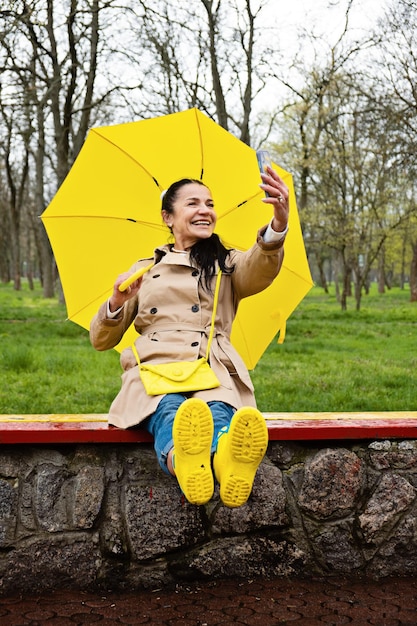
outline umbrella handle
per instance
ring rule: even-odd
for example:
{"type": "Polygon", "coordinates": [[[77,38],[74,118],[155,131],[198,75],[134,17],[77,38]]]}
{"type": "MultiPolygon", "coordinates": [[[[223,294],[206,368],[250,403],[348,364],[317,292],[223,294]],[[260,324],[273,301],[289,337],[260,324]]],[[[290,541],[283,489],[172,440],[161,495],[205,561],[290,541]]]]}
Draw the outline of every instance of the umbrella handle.
{"type": "Polygon", "coordinates": [[[126,290],[129,286],[153,267],[154,263],[153,262],[147,266],[143,268],[141,268],[132,274],[124,281],[119,285],[118,289],[122,292],[126,290]]]}

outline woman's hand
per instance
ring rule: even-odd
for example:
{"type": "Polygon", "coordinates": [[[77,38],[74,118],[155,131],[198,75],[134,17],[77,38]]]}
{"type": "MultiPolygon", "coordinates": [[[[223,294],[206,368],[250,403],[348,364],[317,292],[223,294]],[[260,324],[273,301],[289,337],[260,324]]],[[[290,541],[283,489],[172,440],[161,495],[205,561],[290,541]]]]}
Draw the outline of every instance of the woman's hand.
{"type": "Polygon", "coordinates": [[[113,293],[109,300],[109,307],[111,312],[115,311],[124,305],[125,302],[132,298],[136,296],[139,290],[142,281],[142,277],[133,282],[125,291],[120,291],[119,286],[133,273],[123,273],[118,276],[114,284],[113,293]]]}
{"type": "Polygon", "coordinates": [[[283,181],[279,176],[269,165],[265,173],[261,173],[261,177],[263,182],[260,186],[269,196],[264,198],[262,202],[273,205],[274,213],[274,217],[272,223],[273,230],[277,232],[281,232],[285,230],[288,224],[289,208],[289,190],[283,181]]]}

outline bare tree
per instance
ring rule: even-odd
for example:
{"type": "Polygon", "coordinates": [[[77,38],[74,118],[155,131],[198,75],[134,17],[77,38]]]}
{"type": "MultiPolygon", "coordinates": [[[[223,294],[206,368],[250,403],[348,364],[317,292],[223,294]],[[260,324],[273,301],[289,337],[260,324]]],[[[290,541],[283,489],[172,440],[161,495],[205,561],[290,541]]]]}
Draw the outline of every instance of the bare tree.
{"type": "MultiPolygon", "coordinates": [[[[385,14],[378,27],[381,39],[377,61],[380,81],[384,83],[387,94],[383,104],[390,118],[396,121],[395,131],[397,140],[396,152],[402,173],[402,180],[409,178],[405,188],[409,190],[414,190],[414,183],[417,173],[415,156],[417,148],[417,54],[417,6],[412,0],[396,0],[391,2],[385,14]]],[[[410,272],[410,301],[417,301],[417,257],[414,237],[409,237],[409,241],[412,248],[412,258],[410,272]]],[[[410,211],[417,211],[416,205],[410,207],[410,211]]],[[[407,203],[407,194],[403,201],[407,203]]]]}
{"type": "Polygon", "coordinates": [[[334,77],[323,101],[324,108],[329,113],[320,135],[320,139],[309,161],[310,170],[308,211],[304,215],[307,230],[318,250],[334,250],[342,273],[341,307],[346,310],[352,279],[355,287],[356,309],[360,308],[362,292],[367,286],[371,269],[379,262],[381,275],[385,276],[385,245],[395,230],[408,220],[412,209],[407,201],[408,180],[402,175],[396,152],[395,122],[389,117],[385,118],[363,91],[363,76],[358,86],[351,75],[340,74],[334,77]]]}
{"type": "MultiPolygon", "coordinates": [[[[386,277],[386,243],[401,226],[407,222],[413,209],[407,199],[411,181],[404,174],[404,159],[415,152],[410,150],[404,156],[400,143],[405,127],[410,130],[416,122],[411,105],[411,80],[407,100],[399,115],[395,110],[395,99],[388,87],[389,81],[381,81],[376,59],[380,59],[385,40],[382,33],[370,33],[362,41],[352,38],[349,28],[350,11],[353,3],[348,1],[344,29],[334,45],[328,45],[327,54],[322,53],[326,42],[310,33],[307,38],[312,60],[296,59],[285,82],[293,102],[288,101],[284,112],[286,131],[283,137],[283,146],[292,157],[288,157],[299,189],[298,200],[309,254],[314,256],[325,289],[326,279],[323,267],[324,261],[334,255],[342,274],[341,306],[345,309],[353,278],[355,285],[356,308],[360,307],[362,289],[367,288],[371,269],[379,264],[381,279],[386,277]],[[298,76],[294,78],[293,71],[298,68],[298,76]]],[[[415,15],[414,3],[400,0],[407,8],[407,19],[402,11],[402,30],[410,25],[410,12],[415,15]]],[[[397,60],[391,49],[389,74],[398,76],[397,60]]],[[[407,61],[400,65],[414,80],[415,55],[412,63],[407,61]]],[[[412,49],[409,32],[406,59],[412,49]]]]}
{"type": "MultiPolygon", "coordinates": [[[[48,0],[42,2],[8,1],[8,8],[3,8],[0,12],[4,25],[0,40],[4,58],[6,79],[15,89],[14,100],[3,101],[3,119],[10,119],[16,98],[25,104],[30,113],[32,128],[30,140],[25,144],[27,164],[29,166],[28,154],[30,149],[34,165],[34,209],[37,215],[41,214],[47,201],[65,177],[84,140],[89,124],[92,107],[96,104],[94,97],[94,84],[96,80],[99,33],[100,4],[98,0],[70,0],[69,4],[48,0]]],[[[41,262],[44,296],[52,296],[54,292],[54,264],[52,252],[42,225],[37,223],[37,241],[41,262]]],[[[17,197],[17,186],[9,175],[8,180],[11,197],[17,197]]],[[[20,189],[25,182],[25,175],[22,171],[20,189]]]]}
{"type": "MultiPolygon", "coordinates": [[[[175,3],[155,2],[140,0],[136,25],[132,20],[132,27],[137,29],[141,48],[140,53],[141,63],[145,62],[148,84],[141,94],[142,98],[137,111],[145,116],[164,114],[195,106],[214,118],[220,125],[234,133],[248,145],[251,141],[251,127],[254,102],[265,86],[265,78],[261,71],[262,61],[269,49],[261,39],[261,28],[256,26],[267,3],[260,0],[231,1],[217,0],[179,0],[175,3]],[[147,53],[143,56],[143,47],[147,53]]],[[[137,59],[132,52],[132,62],[137,59]]]]}
{"type": "MultiPolygon", "coordinates": [[[[323,264],[330,258],[335,234],[333,227],[327,233],[324,228],[325,221],[320,213],[323,209],[323,199],[317,194],[317,190],[324,189],[331,195],[333,191],[325,186],[334,184],[340,190],[341,180],[331,180],[331,177],[343,173],[337,171],[337,166],[329,159],[328,140],[325,136],[331,137],[335,127],[339,125],[343,126],[346,113],[342,103],[350,100],[352,93],[350,85],[352,78],[357,73],[356,63],[359,56],[372,42],[367,38],[360,40],[351,37],[349,26],[350,14],[353,2],[347,2],[344,24],[341,32],[334,44],[327,44],[321,38],[317,40],[313,32],[303,32],[300,42],[300,51],[308,49],[310,53],[308,61],[303,54],[295,58],[286,78],[276,76],[288,90],[289,96],[284,112],[284,145],[288,155],[288,164],[295,172],[295,177],[298,188],[298,202],[309,254],[314,256],[320,276],[321,285],[327,291],[327,282],[323,264]],[[327,171],[330,177],[325,184],[318,172],[319,164],[327,171]]],[[[344,268],[342,307],[346,305],[346,296],[350,288],[351,264],[339,249],[340,256],[338,260],[344,268]]],[[[285,156],[282,160],[285,165],[285,156]]]]}
{"type": "Polygon", "coordinates": [[[31,130],[24,115],[18,110],[7,110],[0,98],[0,113],[4,131],[4,138],[0,145],[5,174],[5,181],[3,200],[8,218],[9,249],[10,253],[11,271],[15,290],[21,290],[21,257],[20,244],[21,220],[26,199],[29,171],[30,136],[31,130]],[[17,124],[21,124],[19,134],[15,133],[17,124]],[[13,158],[17,151],[19,153],[20,159],[13,158]]]}

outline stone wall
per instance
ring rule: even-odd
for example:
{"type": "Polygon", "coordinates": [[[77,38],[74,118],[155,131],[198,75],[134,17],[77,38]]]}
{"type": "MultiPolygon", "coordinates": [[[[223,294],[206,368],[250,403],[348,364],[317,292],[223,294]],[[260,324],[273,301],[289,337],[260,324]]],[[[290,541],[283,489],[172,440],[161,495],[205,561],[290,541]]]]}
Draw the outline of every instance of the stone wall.
{"type": "Polygon", "coordinates": [[[417,565],[417,440],[346,443],[312,442],[303,444],[270,442],[267,459],[259,468],[250,502],[238,509],[228,509],[222,505],[216,492],[212,501],[204,507],[192,506],[185,501],[174,481],[159,469],[151,445],[5,446],[0,450],[0,595],[21,591],[34,592],[55,588],[134,589],[161,586],[193,579],[239,577],[361,576],[376,579],[391,575],[414,575],[417,565]]]}

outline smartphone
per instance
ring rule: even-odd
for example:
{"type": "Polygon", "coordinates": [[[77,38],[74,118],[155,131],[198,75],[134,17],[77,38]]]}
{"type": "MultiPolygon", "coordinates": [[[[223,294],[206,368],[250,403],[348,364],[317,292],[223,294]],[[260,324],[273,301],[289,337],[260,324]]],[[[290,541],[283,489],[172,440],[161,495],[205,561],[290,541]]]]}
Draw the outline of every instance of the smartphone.
{"type": "Polygon", "coordinates": [[[272,163],[269,152],[266,150],[257,150],[256,152],[258,163],[259,168],[261,172],[265,173],[266,171],[267,166],[268,166],[272,167],[272,163]]]}
{"type": "MultiPolygon", "coordinates": [[[[260,172],[265,173],[267,170],[267,166],[272,167],[272,163],[269,152],[266,150],[257,150],[256,152],[258,163],[258,165],[260,172]]],[[[266,197],[269,197],[269,194],[265,192],[266,197]]]]}

